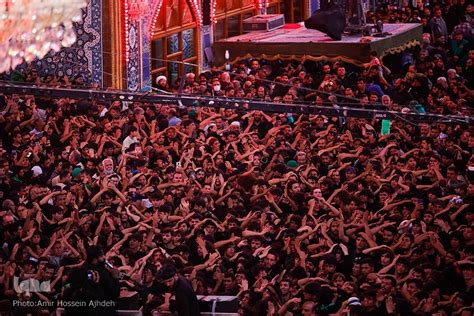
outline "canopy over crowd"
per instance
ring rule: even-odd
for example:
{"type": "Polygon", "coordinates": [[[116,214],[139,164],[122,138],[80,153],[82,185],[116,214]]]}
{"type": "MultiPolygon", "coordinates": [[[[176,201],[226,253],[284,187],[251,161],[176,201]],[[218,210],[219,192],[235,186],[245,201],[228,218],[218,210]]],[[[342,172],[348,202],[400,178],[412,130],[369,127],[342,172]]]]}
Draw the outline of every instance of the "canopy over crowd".
{"type": "MultiPolygon", "coordinates": [[[[216,109],[203,106],[190,108],[157,104],[44,98],[25,95],[0,95],[1,146],[0,151],[0,299],[26,301],[71,300],[84,297],[129,302],[133,297],[146,316],[154,311],[179,311],[180,315],[194,314],[184,306],[176,305],[166,281],[170,270],[188,280],[197,295],[238,295],[240,315],[423,315],[472,315],[473,277],[474,130],[463,122],[414,123],[404,120],[390,121],[390,129],[382,133],[381,120],[216,109]],[[50,291],[19,290],[14,284],[31,278],[50,282],[50,291]]],[[[185,94],[234,97],[315,106],[331,104],[409,112],[472,116],[472,102],[474,50],[470,50],[472,5],[454,4],[439,11],[435,8],[393,10],[385,15],[396,21],[421,21],[426,31],[420,53],[406,54],[400,72],[391,72],[374,53],[363,69],[339,62],[245,60],[231,66],[229,72],[216,69],[201,74],[187,73],[183,87],[185,94]],[[445,16],[446,35],[439,31],[440,17],[445,16]],[[459,15],[454,24],[453,10],[459,15]]],[[[24,76],[25,81],[48,86],[84,86],[83,77],[43,78],[31,67],[24,76]]],[[[156,81],[159,89],[176,93],[180,84],[160,75],[156,81]]],[[[16,307],[15,313],[50,313],[53,308],[16,307]]]]}

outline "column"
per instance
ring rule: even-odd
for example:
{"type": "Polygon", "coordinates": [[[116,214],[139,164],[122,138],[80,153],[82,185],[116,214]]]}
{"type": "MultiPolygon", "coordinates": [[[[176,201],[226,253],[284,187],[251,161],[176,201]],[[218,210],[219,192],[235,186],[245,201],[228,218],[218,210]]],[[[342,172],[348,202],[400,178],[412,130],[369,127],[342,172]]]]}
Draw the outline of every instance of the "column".
{"type": "MultiPolygon", "coordinates": [[[[211,48],[213,43],[213,28],[215,16],[214,17],[215,11],[216,0],[202,0],[202,4],[203,24],[201,28],[200,53],[200,65],[202,69],[208,69],[210,66],[207,59],[208,57],[206,51],[212,52],[211,48]]],[[[224,1],[220,0],[218,1],[224,1]]]]}
{"type": "Polygon", "coordinates": [[[104,75],[104,88],[122,89],[126,88],[124,45],[124,38],[122,35],[125,29],[124,24],[123,0],[103,0],[103,21],[102,25],[103,33],[103,39],[102,43],[103,47],[104,75]]]}
{"type": "Polygon", "coordinates": [[[139,51],[140,41],[140,25],[139,21],[135,20],[136,21],[129,21],[128,27],[128,31],[126,33],[126,45],[127,85],[128,90],[134,91],[138,91],[140,87],[141,82],[140,69],[140,55],[139,51]]]}
{"type": "Polygon", "coordinates": [[[312,15],[313,12],[320,9],[320,1],[318,0],[308,0],[309,8],[308,14],[311,15],[312,15]]]}
{"type": "Polygon", "coordinates": [[[84,44],[85,55],[88,60],[88,68],[91,74],[92,82],[102,87],[103,87],[103,80],[105,75],[103,69],[103,47],[102,43],[103,39],[103,31],[102,27],[103,15],[103,0],[90,0],[87,7],[87,15],[84,22],[84,32],[91,34],[92,41],[87,44],[84,44]]]}
{"type": "Polygon", "coordinates": [[[150,61],[151,53],[151,35],[149,31],[148,23],[144,23],[142,20],[141,27],[141,43],[142,41],[141,48],[141,91],[151,91],[151,74],[150,69],[151,71],[151,59],[150,61]]]}
{"type": "Polygon", "coordinates": [[[151,79],[151,45],[153,33],[157,17],[161,9],[164,0],[142,0],[140,19],[140,55],[141,59],[140,70],[140,90],[145,91],[151,91],[152,84],[151,79]]]}

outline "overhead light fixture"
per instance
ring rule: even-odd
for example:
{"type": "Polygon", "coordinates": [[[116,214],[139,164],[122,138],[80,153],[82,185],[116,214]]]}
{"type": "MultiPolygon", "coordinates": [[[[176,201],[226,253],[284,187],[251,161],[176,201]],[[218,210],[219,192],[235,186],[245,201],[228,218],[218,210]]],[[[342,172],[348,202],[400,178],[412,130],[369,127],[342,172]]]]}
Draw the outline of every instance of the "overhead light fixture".
{"type": "Polygon", "coordinates": [[[63,47],[68,47],[74,44],[76,40],[76,35],[73,26],[73,22],[80,22],[82,19],[82,13],[81,9],[87,5],[87,0],[0,0],[0,73],[9,71],[25,61],[30,62],[37,58],[43,58],[49,51],[57,52],[63,47]]]}

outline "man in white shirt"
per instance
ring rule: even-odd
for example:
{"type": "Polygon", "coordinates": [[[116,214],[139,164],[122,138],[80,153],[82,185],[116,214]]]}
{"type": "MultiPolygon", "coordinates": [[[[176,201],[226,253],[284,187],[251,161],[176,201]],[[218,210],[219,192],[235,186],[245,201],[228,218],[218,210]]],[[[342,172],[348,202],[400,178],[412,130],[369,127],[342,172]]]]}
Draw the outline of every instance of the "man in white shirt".
{"type": "Polygon", "coordinates": [[[136,127],[132,127],[129,131],[129,136],[126,137],[123,142],[122,147],[122,153],[125,153],[126,151],[132,144],[140,142],[139,141],[139,132],[137,128],[136,127]]]}

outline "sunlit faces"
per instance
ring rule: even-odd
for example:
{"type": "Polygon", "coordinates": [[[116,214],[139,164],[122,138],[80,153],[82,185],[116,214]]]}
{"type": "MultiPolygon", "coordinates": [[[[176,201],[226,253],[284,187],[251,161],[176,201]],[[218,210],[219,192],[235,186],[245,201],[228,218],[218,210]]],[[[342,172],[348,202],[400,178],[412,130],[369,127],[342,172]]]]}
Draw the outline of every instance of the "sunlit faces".
{"type": "Polygon", "coordinates": [[[285,280],[284,280],[280,282],[280,286],[279,286],[281,294],[284,296],[288,294],[290,290],[290,282],[285,280]]]}
{"type": "Polygon", "coordinates": [[[356,239],[356,247],[358,250],[362,250],[367,248],[368,246],[367,242],[363,237],[359,236],[356,239]]]}
{"type": "Polygon", "coordinates": [[[340,226],[340,222],[336,221],[332,221],[330,225],[329,229],[333,234],[337,234],[339,230],[340,226]]]}
{"type": "Polygon", "coordinates": [[[174,183],[179,183],[183,182],[183,174],[178,172],[174,173],[172,181],[174,183]]]}
{"type": "Polygon", "coordinates": [[[355,292],[355,287],[354,283],[347,281],[345,282],[344,282],[341,288],[343,291],[350,295],[351,294],[355,292]]]}
{"type": "Polygon", "coordinates": [[[259,61],[257,60],[253,60],[250,65],[250,68],[253,70],[258,70],[260,67],[259,61]]]}
{"type": "Polygon", "coordinates": [[[260,239],[254,238],[256,239],[252,239],[250,244],[252,251],[254,251],[262,246],[262,241],[260,239]]]}
{"type": "Polygon", "coordinates": [[[361,302],[362,306],[366,309],[370,309],[374,308],[376,303],[376,299],[374,296],[366,294],[361,302]]]}
{"type": "Polygon", "coordinates": [[[315,303],[311,301],[308,301],[304,302],[302,307],[302,311],[301,311],[303,316],[308,316],[315,315],[314,310],[313,312],[315,303]]]}
{"type": "Polygon", "coordinates": [[[278,258],[275,254],[271,253],[269,253],[264,259],[264,264],[266,268],[271,268],[276,265],[278,258]]]}
{"type": "Polygon", "coordinates": [[[393,258],[393,254],[389,252],[385,252],[381,255],[380,260],[380,262],[383,267],[384,265],[384,267],[388,265],[392,262],[393,258]]]}
{"type": "Polygon", "coordinates": [[[167,231],[167,232],[162,233],[162,240],[165,245],[170,244],[172,241],[172,236],[171,232],[167,231]]]}
{"type": "Polygon", "coordinates": [[[286,94],[283,98],[283,103],[285,103],[289,104],[293,103],[293,96],[290,94],[286,94]]]}
{"type": "Polygon", "coordinates": [[[294,193],[298,193],[301,192],[301,185],[298,183],[296,182],[291,184],[290,191],[294,193]]]}
{"type": "Polygon", "coordinates": [[[320,188],[315,188],[313,191],[313,197],[317,199],[319,199],[323,197],[322,192],[320,188]]]}
{"type": "Polygon", "coordinates": [[[361,273],[366,276],[370,275],[369,274],[374,272],[374,266],[372,262],[363,262],[361,265],[361,273]]]}

